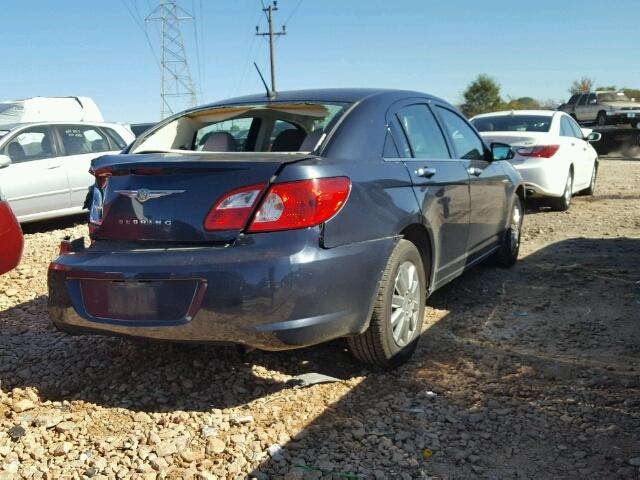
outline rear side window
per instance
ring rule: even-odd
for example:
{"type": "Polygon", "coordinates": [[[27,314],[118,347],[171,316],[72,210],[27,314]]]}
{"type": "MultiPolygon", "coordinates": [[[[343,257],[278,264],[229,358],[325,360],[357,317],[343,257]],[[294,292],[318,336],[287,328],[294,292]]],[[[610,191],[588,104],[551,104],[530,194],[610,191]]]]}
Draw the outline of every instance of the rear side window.
{"type": "Polygon", "coordinates": [[[567,103],[567,104],[571,105],[575,104],[578,100],[580,96],[580,94],[578,94],[571,96],[571,97],[567,103]]]}
{"type": "Polygon", "coordinates": [[[111,150],[108,139],[104,133],[97,127],[74,125],[64,125],[56,127],[61,137],[66,155],[76,155],[85,154],[106,152],[111,150]]]}
{"type": "Polygon", "coordinates": [[[585,105],[588,97],[586,94],[581,96],[578,102],[578,105],[583,106],[581,105],[585,105]]]}
{"type": "Polygon", "coordinates": [[[567,137],[573,137],[574,133],[569,120],[566,116],[562,116],[561,118],[560,129],[560,136],[567,137]]]}
{"type": "Polygon", "coordinates": [[[584,135],[582,131],[575,121],[572,120],[574,119],[568,119],[569,123],[570,126],[572,130],[575,137],[580,139],[584,139],[584,135]]]}
{"type": "Polygon", "coordinates": [[[484,145],[482,141],[470,126],[460,116],[445,108],[437,106],[438,112],[444,124],[445,128],[449,134],[454,145],[458,158],[474,160],[485,160],[484,149],[484,145]]]}
{"type": "Polygon", "coordinates": [[[103,128],[103,130],[109,137],[114,145],[120,150],[126,147],[127,145],[123,138],[114,130],[110,128],[103,128]]]}
{"type": "Polygon", "coordinates": [[[443,135],[433,115],[427,106],[423,104],[417,104],[403,108],[397,113],[397,117],[408,140],[414,158],[440,159],[451,158],[443,135]]]}

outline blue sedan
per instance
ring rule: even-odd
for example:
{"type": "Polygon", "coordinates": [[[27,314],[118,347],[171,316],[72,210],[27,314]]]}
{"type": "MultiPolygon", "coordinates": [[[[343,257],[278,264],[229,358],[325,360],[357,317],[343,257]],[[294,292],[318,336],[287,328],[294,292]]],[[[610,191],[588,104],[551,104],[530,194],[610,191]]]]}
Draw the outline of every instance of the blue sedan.
{"type": "Polygon", "coordinates": [[[518,254],[525,192],[520,176],[507,161],[513,155],[507,144],[486,145],[473,127],[449,103],[424,93],[375,89],[336,89],[282,92],[274,99],[259,95],[238,98],[188,110],[167,119],[142,134],[123,154],[104,156],[93,161],[92,170],[96,180],[91,199],[90,242],[65,240],[49,269],[49,314],[56,328],[72,334],[110,334],[176,341],[229,343],[269,350],[300,348],[345,336],[357,359],[382,366],[395,366],[409,359],[419,341],[427,296],[477,263],[489,258],[506,267],[515,264],[518,254]]]}

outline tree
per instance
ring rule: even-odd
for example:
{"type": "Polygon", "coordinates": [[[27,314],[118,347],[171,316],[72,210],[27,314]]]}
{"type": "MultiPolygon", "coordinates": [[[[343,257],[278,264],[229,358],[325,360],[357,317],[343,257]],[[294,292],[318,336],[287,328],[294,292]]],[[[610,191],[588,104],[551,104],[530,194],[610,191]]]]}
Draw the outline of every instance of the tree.
{"type": "Polygon", "coordinates": [[[471,82],[463,94],[464,102],[461,106],[461,110],[468,118],[478,114],[494,111],[499,109],[503,102],[500,93],[500,86],[496,80],[485,74],[480,74],[475,80],[471,82]]]}
{"type": "Polygon", "coordinates": [[[624,88],[623,91],[630,99],[635,99],[636,102],[640,102],[640,89],[628,88],[624,88]]]}
{"type": "Polygon", "coordinates": [[[584,93],[588,93],[592,90],[594,83],[593,79],[587,77],[583,77],[578,80],[574,80],[569,89],[569,93],[572,95],[584,93]]]}
{"type": "Polygon", "coordinates": [[[536,110],[541,108],[541,105],[539,101],[531,97],[521,97],[517,98],[509,97],[509,101],[504,105],[504,108],[510,110],[536,110]]]}

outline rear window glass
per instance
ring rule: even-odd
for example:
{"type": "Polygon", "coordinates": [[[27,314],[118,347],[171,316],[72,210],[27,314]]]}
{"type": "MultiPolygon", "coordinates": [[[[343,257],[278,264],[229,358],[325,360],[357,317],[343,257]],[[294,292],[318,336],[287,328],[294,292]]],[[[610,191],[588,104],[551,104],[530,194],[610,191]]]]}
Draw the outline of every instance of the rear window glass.
{"type": "Polygon", "coordinates": [[[317,148],[326,135],[334,126],[350,104],[344,103],[291,102],[283,103],[273,102],[266,104],[244,105],[231,105],[188,112],[148,135],[142,137],[132,148],[133,153],[152,151],[186,150],[208,152],[310,152],[317,148]]]}
{"type": "Polygon", "coordinates": [[[476,118],[471,122],[479,132],[504,131],[540,132],[549,132],[552,116],[528,115],[505,115],[503,116],[495,116],[476,118]]]}

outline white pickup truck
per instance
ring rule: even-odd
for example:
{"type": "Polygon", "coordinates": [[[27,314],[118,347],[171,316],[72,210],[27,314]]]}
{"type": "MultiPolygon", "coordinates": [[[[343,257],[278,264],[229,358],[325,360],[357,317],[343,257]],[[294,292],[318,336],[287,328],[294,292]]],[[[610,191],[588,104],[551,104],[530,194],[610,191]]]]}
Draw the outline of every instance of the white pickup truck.
{"type": "Polygon", "coordinates": [[[599,126],[610,125],[629,124],[633,127],[640,128],[640,104],[633,99],[629,99],[623,92],[609,91],[597,91],[595,92],[573,95],[568,102],[560,106],[559,110],[566,112],[576,119],[580,123],[593,123],[599,126]]]}

